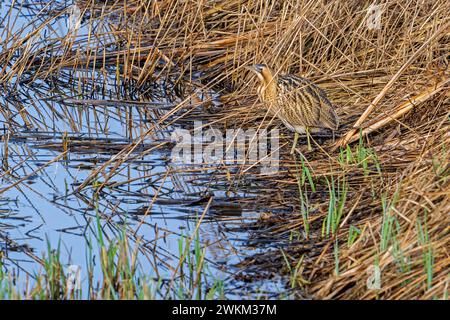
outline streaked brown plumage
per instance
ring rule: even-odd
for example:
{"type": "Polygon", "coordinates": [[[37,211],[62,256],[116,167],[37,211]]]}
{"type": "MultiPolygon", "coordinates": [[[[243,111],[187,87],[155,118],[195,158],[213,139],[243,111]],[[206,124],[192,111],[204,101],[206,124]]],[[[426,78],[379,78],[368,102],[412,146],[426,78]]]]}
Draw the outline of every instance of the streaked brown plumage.
{"type": "Polygon", "coordinates": [[[284,75],[274,75],[266,65],[258,64],[247,68],[255,72],[261,83],[258,89],[258,94],[260,98],[265,104],[271,113],[277,116],[285,125],[289,129],[297,133],[314,132],[318,132],[325,128],[333,130],[337,130],[339,121],[331,103],[328,99],[324,91],[307,79],[292,74],[284,75]]]}

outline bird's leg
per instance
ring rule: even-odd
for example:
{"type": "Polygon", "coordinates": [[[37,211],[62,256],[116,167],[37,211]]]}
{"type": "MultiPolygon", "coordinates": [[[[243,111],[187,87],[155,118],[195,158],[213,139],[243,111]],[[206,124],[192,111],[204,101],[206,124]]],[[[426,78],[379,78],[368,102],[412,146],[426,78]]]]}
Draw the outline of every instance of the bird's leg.
{"type": "Polygon", "coordinates": [[[310,141],[310,134],[309,129],[307,126],[306,129],[307,141],[308,151],[312,151],[312,149],[310,141]]]}
{"type": "Polygon", "coordinates": [[[290,154],[293,154],[294,152],[298,141],[299,135],[296,131],[294,137],[294,142],[291,149],[290,154]]]}

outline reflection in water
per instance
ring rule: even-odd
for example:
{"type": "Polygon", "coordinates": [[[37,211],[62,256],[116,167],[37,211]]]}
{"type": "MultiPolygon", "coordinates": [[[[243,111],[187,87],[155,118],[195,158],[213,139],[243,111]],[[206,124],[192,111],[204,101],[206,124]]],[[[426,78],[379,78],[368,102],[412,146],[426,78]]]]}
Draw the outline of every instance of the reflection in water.
{"type": "MultiPolygon", "coordinates": [[[[123,230],[134,247],[138,242],[140,268],[150,277],[169,280],[180,259],[180,238],[194,236],[199,220],[198,233],[208,266],[208,276],[227,282],[227,297],[247,288],[233,276],[239,271],[233,266],[256,250],[245,246],[249,232],[241,226],[258,218],[260,209],[254,199],[263,192],[258,186],[256,178],[245,180],[224,178],[239,171],[234,169],[202,166],[174,166],[170,160],[172,143],[171,132],[178,126],[188,128],[190,120],[202,118],[205,114],[200,110],[191,110],[183,121],[175,122],[192,101],[176,94],[175,79],[161,79],[136,89],[135,83],[117,80],[115,62],[105,68],[93,69],[92,61],[84,66],[71,64],[69,54],[66,67],[53,72],[45,62],[63,54],[64,44],[53,41],[69,31],[64,26],[67,17],[63,15],[44,27],[37,41],[32,44],[32,49],[36,52],[29,70],[19,77],[12,77],[2,89],[0,121],[3,125],[1,135],[2,165],[0,191],[0,250],[3,254],[5,268],[33,277],[33,273],[42,269],[39,258],[47,252],[47,241],[55,248],[60,241],[62,261],[69,265],[85,266],[88,246],[97,234],[95,218],[100,217],[103,237],[109,240],[117,239],[123,230]],[[43,68],[48,68],[46,78],[35,78],[35,72],[43,72],[43,68]],[[56,47],[52,52],[41,51],[48,46],[56,47]],[[185,104],[179,111],[173,113],[173,107],[185,104]]],[[[62,2],[55,1],[39,14],[43,4],[29,5],[13,9],[19,22],[12,26],[3,21],[1,28],[23,36],[45,20],[45,15],[64,8],[62,2]]],[[[84,41],[89,30],[87,23],[81,26],[71,50],[89,52],[96,48],[98,56],[108,57],[108,52],[116,50],[115,43],[108,33],[108,26],[102,23],[95,26],[97,37],[95,44],[84,41]]],[[[276,281],[263,283],[262,290],[277,290],[276,281]]],[[[25,53],[17,51],[11,61],[19,59],[25,53]]],[[[12,64],[7,64],[5,75],[13,69],[12,64]]],[[[101,275],[98,264],[95,276],[101,275]]],[[[259,283],[252,290],[258,291],[259,283]]],[[[10,9],[4,5],[3,12],[10,9]]]]}

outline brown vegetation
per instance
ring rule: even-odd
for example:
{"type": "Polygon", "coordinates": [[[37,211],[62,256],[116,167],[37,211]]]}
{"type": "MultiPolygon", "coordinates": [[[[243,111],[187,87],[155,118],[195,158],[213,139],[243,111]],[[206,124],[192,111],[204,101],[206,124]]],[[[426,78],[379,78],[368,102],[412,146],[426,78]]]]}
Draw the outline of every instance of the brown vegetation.
{"type": "MultiPolygon", "coordinates": [[[[281,273],[288,275],[288,286],[301,297],[306,296],[318,299],[437,299],[448,298],[450,258],[449,254],[450,170],[449,102],[450,3],[446,1],[383,1],[380,29],[369,29],[366,23],[370,1],[273,1],[267,0],[187,1],[88,1],[77,2],[82,15],[97,27],[81,38],[71,33],[33,51],[32,43],[39,40],[39,28],[28,34],[12,34],[2,39],[5,48],[0,55],[0,83],[11,92],[19,82],[54,81],[62,70],[90,70],[92,78],[77,79],[84,84],[94,80],[94,70],[98,75],[114,70],[117,86],[126,86],[123,98],[109,103],[111,107],[129,105],[139,100],[139,111],[154,120],[129,145],[121,146],[110,160],[92,169],[90,177],[74,190],[80,193],[102,172],[105,186],[114,175],[114,168],[131,157],[147,136],[157,136],[166,126],[196,119],[201,119],[222,128],[282,126],[277,120],[267,116],[256,98],[256,81],[242,66],[263,62],[281,73],[293,73],[309,78],[326,91],[341,120],[337,138],[313,136],[311,150],[303,142],[294,157],[289,154],[293,135],[283,128],[281,169],[276,175],[264,176],[242,164],[237,171],[225,164],[217,170],[212,181],[227,181],[229,192],[239,191],[243,184],[250,183],[262,187],[257,200],[270,213],[248,227],[255,245],[268,250],[241,263],[245,277],[251,279],[263,270],[263,277],[281,273]],[[169,109],[150,103],[158,99],[160,93],[152,91],[152,83],[164,83],[170,93],[178,97],[169,109]],[[367,289],[367,282],[375,267],[381,270],[381,285],[379,289],[367,289]],[[269,247],[264,239],[278,245],[269,247]],[[134,89],[140,99],[132,98],[134,89]]],[[[26,109],[16,108],[11,104],[0,111],[6,119],[14,112],[19,112],[25,122],[32,123],[26,109]]],[[[81,105],[106,105],[94,99],[75,102],[81,105]]],[[[242,207],[251,206],[252,199],[239,202],[242,207]]]]}

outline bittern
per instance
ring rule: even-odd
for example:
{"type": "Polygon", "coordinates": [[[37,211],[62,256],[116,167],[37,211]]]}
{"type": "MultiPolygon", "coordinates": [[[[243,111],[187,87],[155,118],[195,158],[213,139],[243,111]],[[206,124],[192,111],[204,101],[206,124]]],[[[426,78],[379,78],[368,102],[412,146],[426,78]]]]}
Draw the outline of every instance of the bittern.
{"type": "Polygon", "coordinates": [[[246,68],[256,73],[260,82],[257,91],[260,98],[271,113],[279,118],[288,129],[295,132],[294,144],[291,151],[292,154],[298,139],[298,134],[302,134],[306,133],[309,140],[309,133],[320,132],[324,129],[337,130],[339,122],[338,117],[334,109],[325,92],[320,88],[309,80],[292,74],[280,75],[276,75],[265,64],[257,64],[246,68]]]}

